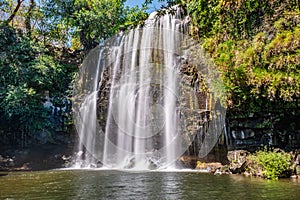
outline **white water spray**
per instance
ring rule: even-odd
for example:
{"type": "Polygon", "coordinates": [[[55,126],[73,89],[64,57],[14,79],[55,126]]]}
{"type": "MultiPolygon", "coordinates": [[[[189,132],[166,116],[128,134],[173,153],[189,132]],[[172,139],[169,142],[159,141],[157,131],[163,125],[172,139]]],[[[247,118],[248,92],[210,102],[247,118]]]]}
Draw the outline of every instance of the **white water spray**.
{"type": "MultiPolygon", "coordinates": [[[[199,118],[200,113],[207,112],[208,107],[201,109],[195,93],[195,88],[185,84],[183,75],[180,70],[184,61],[195,60],[198,54],[194,43],[185,33],[189,18],[181,18],[181,9],[176,7],[175,14],[166,14],[161,17],[155,17],[154,13],[146,22],[143,28],[136,28],[125,34],[121,34],[93,50],[84,61],[75,92],[74,104],[75,110],[76,127],[79,134],[80,142],[79,149],[80,155],[77,160],[77,164],[84,167],[93,166],[102,166],[107,168],[140,170],[176,168],[176,161],[187,149],[196,134],[188,127],[192,126],[200,126],[200,120],[190,123],[194,119],[199,118]],[[197,116],[190,116],[192,112],[197,114],[197,116]]],[[[203,142],[205,149],[201,154],[207,153],[215,144],[221,132],[222,123],[224,119],[223,109],[219,109],[217,115],[210,112],[215,121],[212,125],[213,129],[208,135],[209,141],[203,142]]],[[[212,77],[210,73],[206,73],[209,87],[212,77]]],[[[207,105],[208,99],[204,100],[207,105]]]]}

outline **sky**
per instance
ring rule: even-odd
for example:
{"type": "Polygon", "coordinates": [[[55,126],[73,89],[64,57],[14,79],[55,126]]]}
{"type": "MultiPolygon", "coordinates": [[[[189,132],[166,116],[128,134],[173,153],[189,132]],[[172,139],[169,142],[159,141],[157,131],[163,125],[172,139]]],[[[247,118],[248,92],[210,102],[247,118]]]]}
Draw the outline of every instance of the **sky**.
{"type": "MultiPolygon", "coordinates": [[[[152,12],[160,8],[164,3],[160,2],[157,1],[159,0],[153,0],[153,2],[150,6],[149,4],[149,10],[147,11],[152,12]]],[[[133,7],[137,5],[140,7],[141,7],[142,3],[143,5],[144,0],[127,0],[125,3],[126,6],[133,7]]]]}

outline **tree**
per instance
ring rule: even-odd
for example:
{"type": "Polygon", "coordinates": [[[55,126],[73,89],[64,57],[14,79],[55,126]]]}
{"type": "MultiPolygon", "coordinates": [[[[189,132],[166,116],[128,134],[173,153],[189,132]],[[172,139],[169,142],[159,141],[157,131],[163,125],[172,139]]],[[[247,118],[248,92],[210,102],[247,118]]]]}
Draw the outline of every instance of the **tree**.
{"type": "Polygon", "coordinates": [[[127,27],[124,25],[130,26],[135,22],[143,19],[147,16],[143,9],[141,10],[136,8],[130,9],[124,7],[125,0],[66,0],[46,0],[43,11],[48,20],[49,30],[49,34],[53,33],[57,29],[64,32],[65,36],[63,39],[63,43],[68,43],[68,41],[74,41],[79,40],[84,50],[87,51],[95,47],[101,40],[106,39],[127,27]]]}
{"type": "Polygon", "coordinates": [[[66,98],[70,97],[69,89],[75,73],[80,62],[84,54],[80,52],[86,52],[95,46],[102,40],[110,37],[114,34],[131,26],[135,26],[143,19],[147,17],[145,8],[130,8],[124,7],[124,0],[90,0],[47,0],[43,1],[33,0],[2,0],[0,4],[0,69],[1,73],[0,80],[0,132],[10,137],[13,135],[12,141],[17,144],[26,144],[26,138],[30,137],[34,138],[36,133],[45,130],[50,131],[55,125],[49,119],[51,112],[43,106],[45,99],[45,93],[49,94],[53,105],[57,107],[63,107],[66,98]]]}
{"type": "Polygon", "coordinates": [[[0,69],[1,73],[0,82],[0,129],[7,133],[14,133],[16,143],[25,145],[26,141],[25,138],[30,136],[33,137],[36,132],[50,128],[49,115],[48,110],[42,105],[45,101],[45,92],[48,90],[52,97],[59,98],[65,97],[67,94],[66,92],[71,81],[74,68],[59,61],[42,49],[38,48],[32,42],[25,34],[7,25],[0,25],[0,54],[0,69]]]}

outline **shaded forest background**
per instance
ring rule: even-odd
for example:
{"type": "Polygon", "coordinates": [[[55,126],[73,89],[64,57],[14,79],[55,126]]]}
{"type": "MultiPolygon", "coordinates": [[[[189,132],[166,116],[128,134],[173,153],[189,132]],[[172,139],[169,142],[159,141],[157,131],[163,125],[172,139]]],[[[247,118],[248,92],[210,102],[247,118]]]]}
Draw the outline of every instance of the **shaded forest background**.
{"type": "MultiPolygon", "coordinates": [[[[51,143],[54,134],[69,135],[75,134],[72,122],[72,84],[76,76],[83,58],[88,52],[102,41],[109,38],[120,31],[124,31],[143,23],[148,16],[147,5],[151,4],[151,0],[146,0],[142,7],[129,8],[124,5],[125,0],[0,0],[0,141],[0,145],[10,145],[27,146],[38,142],[43,134],[51,143]]],[[[269,131],[276,140],[276,144],[285,146],[292,140],[299,140],[300,126],[300,0],[216,0],[177,0],[165,2],[169,5],[180,4],[191,18],[190,35],[199,40],[220,71],[227,91],[227,122],[229,127],[236,129],[241,120],[245,127],[251,120],[257,123],[252,128],[269,131]]]]}

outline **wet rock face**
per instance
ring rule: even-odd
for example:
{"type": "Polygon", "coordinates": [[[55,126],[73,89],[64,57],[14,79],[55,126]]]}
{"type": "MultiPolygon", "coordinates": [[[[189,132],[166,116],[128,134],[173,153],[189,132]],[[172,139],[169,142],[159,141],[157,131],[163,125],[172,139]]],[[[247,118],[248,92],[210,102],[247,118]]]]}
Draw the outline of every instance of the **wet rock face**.
{"type": "MultiPolygon", "coordinates": [[[[196,134],[204,123],[209,119],[209,111],[206,111],[212,106],[208,105],[211,102],[208,99],[210,98],[207,92],[208,90],[204,79],[197,67],[188,63],[187,61],[181,61],[179,57],[177,65],[178,71],[177,78],[180,80],[179,83],[180,92],[178,94],[178,106],[183,116],[186,121],[184,129],[185,129],[187,134],[190,135],[196,134]]],[[[104,70],[101,77],[99,88],[97,104],[97,114],[98,122],[103,132],[105,132],[106,127],[107,115],[109,107],[110,95],[113,74],[112,73],[111,66],[107,66],[104,70]]],[[[149,91],[153,96],[154,101],[161,103],[159,100],[155,99],[157,95],[158,96],[164,95],[158,93],[159,89],[156,91],[156,87],[151,87],[153,91],[149,91]]],[[[164,145],[160,142],[160,135],[158,134],[156,139],[158,148],[164,145]]],[[[120,66],[119,70],[120,70],[116,79],[119,80],[123,69],[120,66]]],[[[161,69],[154,68],[154,70],[158,70],[157,74],[159,74],[161,69]]],[[[118,130],[117,123],[115,129],[118,130]]],[[[115,140],[111,138],[113,141],[115,140]]]]}
{"type": "Polygon", "coordinates": [[[98,112],[97,113],[98,122],[104,133],[105,131],[105,129],[107,116],[109,105],[109,99],[111,84],[111,75],[108,68],[105,68],[103,72],[103,74],[100,87],[98,94],[97,107],[98,112]]]}
{"type": "Polygon", "coordinates": [[[285,110],[281,110],[276,108],[277,109],[268,109],[271,110],[267,112],[263,110],[250,113],[243,113],[243,111],[238,111],[238,112],[231,110],[227,112],[227,122],[228,144],[227,144],[230,149],[246,149],[251,152],[256,150],[261,146],[272,146],[279,147],[288,151],[292,150],[299,149],[300,145],[300,131],[299,120],[300,114],[289,109],[285,110]]]}

